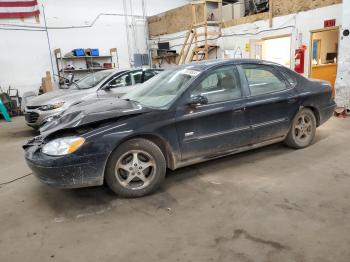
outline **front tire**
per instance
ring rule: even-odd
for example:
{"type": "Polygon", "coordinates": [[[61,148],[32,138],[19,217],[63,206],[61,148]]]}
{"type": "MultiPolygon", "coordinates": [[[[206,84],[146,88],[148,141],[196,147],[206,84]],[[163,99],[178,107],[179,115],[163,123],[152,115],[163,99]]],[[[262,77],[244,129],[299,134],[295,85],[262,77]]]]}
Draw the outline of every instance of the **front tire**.
{"type": "Polygon", "coordinates": [[[166,160],[160,148],[154,143],[145,139],[138,138],[136,139],[132,139],[120,145],[112,154],[107,164],[105,176],[107,184],[111,190],[115,192],[119,196],[128,198],[141,197],[152,193],[157,190],[165,178],[166,170],[166,160]]]}
{"type": "Polygon", "coordinates": [[[309,109],[305,108],[300,110],[297,114],[293,120],[291,128],[284,142],[287,146],[297,149],[300,149],[308,147],[314,139],[316,131],[317,126],[316,119],[314,113],[309,109]]]}

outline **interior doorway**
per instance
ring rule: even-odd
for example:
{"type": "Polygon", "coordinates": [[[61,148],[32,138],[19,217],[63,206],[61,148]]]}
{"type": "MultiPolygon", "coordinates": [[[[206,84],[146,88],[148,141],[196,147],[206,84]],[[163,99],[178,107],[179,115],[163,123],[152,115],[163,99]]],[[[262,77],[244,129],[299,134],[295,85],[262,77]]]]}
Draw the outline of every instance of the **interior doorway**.
{"type": "Polygon", "coordinates": [[[336,78],[337,70],[338,47],[339,37],[339,27],[329,28],[311,31],[311,40],[310,63],[310,72],[309,77],[317,79],[325,80],[330,82],[334,91],[334,86],[336,78]]]}
{"type": "Polygon", "coordinates": [[[284,36],[279,36],[257,40],[251,40],[250,45],[251,43],[251,58],[257,59],[261,59],[278,63],[285,66],[289,68],[291,67],[291,35],[282,35],[284,36]]]}

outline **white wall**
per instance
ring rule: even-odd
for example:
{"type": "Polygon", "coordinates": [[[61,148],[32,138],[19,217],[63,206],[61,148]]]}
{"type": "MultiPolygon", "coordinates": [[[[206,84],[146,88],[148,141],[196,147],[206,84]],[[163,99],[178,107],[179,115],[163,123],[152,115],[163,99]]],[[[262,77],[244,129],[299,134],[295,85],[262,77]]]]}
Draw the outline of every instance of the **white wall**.
{"type": "Polygon", "coordinates": [[[339,45],[338,64],[337,79],[335,85],[336,102],[339,107],[344,107],[350,110],[350,69],[349,71],[350,65],[350,36],[343,36],[343,30],[350,29],[350,1],[344,1],[342,10],[343,22],[340,32],[341,37],[339,45]]]}
{"type": "MultiPolygon", "coordinates": [[[[221,51],[221,56],[224,57],[224,50],[232,50],[236,58],[250,58],[250,52],[246,50],[246,45],[255,40],[259,40],[265,38],[290,34],[292,35],[291,51],[291,57],[293,58],[295,50],[300,44],[304,44],[308,47],[305,58],[305,75],[308,76],[309,72],[309,54],[311,45],[310,40],[311,37],[310,30],[322,29],[324,26],[324,20],[336,18],[336,25],[342,25],[342,4],[337,5],[334,5],[280,17],[275,17],[273,20],[273,30],[270,29],[268,20],[254,22],[254,23],[238,25],[233,27],[225,28],[223,32],[224,37],[215,41],[220,45],[221,51]]],[[[156,39],[151,42],[155,43],[160,40],[164,41],[169,40],[174,49],[180,50],[184,40],[184,38],[178,38],[184,36],[187,32],[180,32],[175,34],[166,35],[156,39]]],[[[292,60],[291,68],[294,68],[294,58],[292,60]]]]}
{"type": "MultiPolygon", "coordinates": [[[[244,46],[251,39],[258,39],[287,34],[292,34],[291,57],[294,57],[294,50],[300,46],[300,44],[304,44],[307,46],[307,50],[305,58],[305,75],[308,76],[309,72],[309,53],[311,50],[310,36],[311,38],[310,30],[322,29],[324,26],[324,20],[336,18],[337,26],[342,23],[341,9],[342,4],[330,6],[289,15],[275,18],[273,20],[273,28],[277,29],[279,30],[269,31],[260,33],[258,31],[269,30],[268,21],[260,21],[247,25],[241,25],[229,28],[225,32],[226,34],[239,33],[259,33],[256,35],[252,35],[229,37],[224,40],[224,47],[229,47],[234,49],[240,47],[244,50],[244,46]],[[283,28],[285,29],[278,29],[283,28]]],[[[245,58],[249,58],[249,53],[244,51],[243,55],[245,58]]],[[[294,62],[292,58],[292,69],[294,66],[294,62]]]]}
{"type": "MultiPolygon", "coordinates": [[[[41,78],[47,70],[51,70],[50,55],[45,31],[23,31],[24,27],[8,26],[8,24],[21,26],[44,27],[43,9],[40,5],[40,24],[36,23],[34,18],[28,18],[23,21],[16,19],[0,19],[0,86],[6,91],[9,85],[20,90],[21,94],[30,90],[37,91],[41,83],[41,78]]],[[[92,27],[71,29],[48,29],[52,50],[59,47],[64,54],[77,47],[88,48],[99,48],[101,54],[108,54],[110,48],[114,47],[118,48],[119,63],[122,68],[130,67],[129,60],[125,21],[124,17],[120,16],[105,15],[100,17],[92,27]]],[[[50,0],[39,0],[39,5],[44,4],[48,27],[59,27],[86,26],[91,24],[98,14],[102,13],[115,14],[123,14],[123,0],[101,0],[97,1],[77,0],[73,1],[67,0],[54,1],[50,0]]],[[[133,31],[131,27],[132,17],[128,18],[131,55],[138,51],[143,53],[146,49],[146,39],[143,18],[134,19],[136,40],[132,39],[133,31]]],[[[146,14],[153,15],[188,3],[190,0],[175,0],[167,1],[145,0],[146,14]]],[[[127,0],[127,13],[142,16],[142,0],[127,0]]],[[[54,69],[56,74],[56,67],[54,63],[54,69]]]]}

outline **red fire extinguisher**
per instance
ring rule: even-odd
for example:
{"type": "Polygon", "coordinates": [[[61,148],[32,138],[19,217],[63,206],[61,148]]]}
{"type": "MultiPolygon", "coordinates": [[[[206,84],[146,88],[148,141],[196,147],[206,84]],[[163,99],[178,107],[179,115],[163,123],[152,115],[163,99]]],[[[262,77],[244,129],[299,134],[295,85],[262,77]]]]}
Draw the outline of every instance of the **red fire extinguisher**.
{"type": "Polygon", "coordinates": [[[303,74],[304,72],[305,54],[305,52],[307,48],[305,45],[302,45],[301,47],[295,50],[295,65],[294,70],[298,73],[303,74]]]}

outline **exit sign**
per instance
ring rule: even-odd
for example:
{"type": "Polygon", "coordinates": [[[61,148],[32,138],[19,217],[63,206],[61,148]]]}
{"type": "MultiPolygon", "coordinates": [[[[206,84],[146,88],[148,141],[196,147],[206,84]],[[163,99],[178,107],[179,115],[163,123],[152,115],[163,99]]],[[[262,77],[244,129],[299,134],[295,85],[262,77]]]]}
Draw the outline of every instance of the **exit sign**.
{"type": "Polygon", "coordinates": [[[325,28],[330,27],[334,27],[336,24],[336,19],[331,19],[329,20],[325,20],[324,22],[324,26],[325,28]]]}

